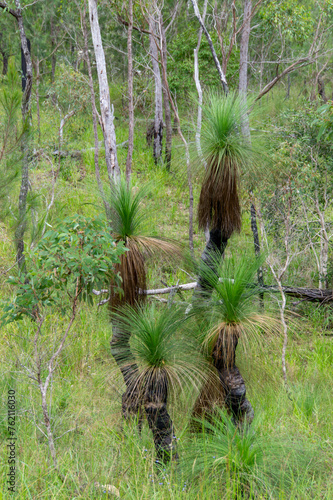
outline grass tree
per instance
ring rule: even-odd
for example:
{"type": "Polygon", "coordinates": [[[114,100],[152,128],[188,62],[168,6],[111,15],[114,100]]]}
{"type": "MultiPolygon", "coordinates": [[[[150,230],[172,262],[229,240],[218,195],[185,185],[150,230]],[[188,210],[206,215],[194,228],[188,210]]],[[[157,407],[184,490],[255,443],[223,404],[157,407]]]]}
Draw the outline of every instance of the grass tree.
{"type": "Polygon", "coordinates": [[[265,431],[262,415],[258,415],[251,426],[246,426],[240,431],[232,420],[223,410],[219,409],[209,421],[203,420],[202,424],[203,432],[192,440],[182,461],[181,466],[185,477],[191,478],[192,487],[197,487],[199,478],[201,490],[205,481],[211,492],[214,488],[214,484],[224,491],[224,498],[296,498],[299,494],[293,494],[293,490],[300,478],[308,485],[312,484],[314,475],[325,467],[323,457],[319,450],[318,443],[300,436],[296,439],[286,431],[281,429],[272,436],[265,431]]]}
{"type": "MultiPolygon", "coordinates": [[[[241,227],[241,212],[239,196],[239,175],[242,169],[248,165],[252,157],[250,145],[244,138],[241,132],[242,117],[245,111],[243,100],[231,93],[227,97],[211,94],[206,104],[203,108],[203,122],[201,139],[202,155],[206,168],[199,198],[198,211],[199,227],[205,230],[208,223],[210,231],[210,238],[202,255],[202,261],[212,267],[216,261],[216,257],[222,255],[229,239],[234,231],[239,231],[241,227]]],[[[201,289],[207,289],[207,284],[200,272],[198,283],[201,289]]]]}
{"type": "Polygon", "coordinates": [[[131,396],[136,399],[136,404],[144,406],[149,426],[152,431],[158,459],[164,461],[177,457],[173,440],[173,424],[167,409],[168,397],[170,392],[184,391],[188,387],[200,387],[205,377],[209,375],[210,370],[206,360],[200,352],[200,347],[195,339],[185,327],[186,319],[184,312],[175,306],[158,310],[153,303],[136,307],[127,306],[114,315],[114,323],[117,328],[118,335],[117,350],[117,360],[123,372],[130,373],[131,396]]]}
{"type": "MultiPolygon", "coordinates": [[[[122,178],[118,183],[114,184],[111,197],[111,215],[113,236],[117,242],[123,242],[128,250],[121,258],[121,262],[117,265],[117,271],[122,280],[122,288],[120,292],[116,281],[111,281],[110,308],[113,314],[120,306],[129,305],[133,307],[143,303],[146,297],[140,290],[145,290],[147,277],[146,268],[146,258],[161,252],[165,255],[180,255],[180,247],[169,241],[163,240],[149,235],[147,210],[144,206],[143,201],[148,192],[148,187],[136,190],[122,178]]],[[[135,365],[126,367],[122,366],[118,351],[119,336],[116,324],[113,321],[113,336],[111,342],[111,351],[123,374],[127,389],[122,398],[124,416],[131,412],[136,413],[138,409],[137,404],[137,398],[133,398],[133,388],[131,382],[138,369],[135,365]]]]}
{"type": "MultiPolygon", "coordinates": [[[[254,413],[250,402],[246,397],[246,389],[244,380],[236,364],[236,349],[239,341],[246,342],[252,337],[259,338],[258,332],[265,332],[274,333],[276,322],[264,314],[257,313],[256,300],[255,296],[261,291],[257,287],[253,287],[253,281],[258,268],[262,263],[262,259],[255,259],[251,261],[245,258],[235,261],[231,258],[223,260],[221,256],[220,259],[211,260],[212,265],[203,264],[201,270],[204,281],[213,292],[209,304],[204,300],[197,300],[195,304],[195,311],[197,315],[202,345],[206,353],[210,358],[218,374],[221,384],[219,393],[235,422],[252,421],[254,413]],[[206,314],[209,306],[209,315],[206,314]]],[[[199,415],[211,410],[215,395],[209,393],[210,385],[206,384],[203,388],[194,408],[194,414],[199,415]]]]}

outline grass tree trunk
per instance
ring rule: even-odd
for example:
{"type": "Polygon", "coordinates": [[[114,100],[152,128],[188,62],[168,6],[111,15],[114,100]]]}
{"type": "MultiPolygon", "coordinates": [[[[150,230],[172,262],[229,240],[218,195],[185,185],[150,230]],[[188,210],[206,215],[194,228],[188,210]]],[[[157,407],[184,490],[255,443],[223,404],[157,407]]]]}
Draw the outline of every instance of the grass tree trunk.
{"type": "MultiPolygon", "coordinates": [[[[228,242],[228,237],[224,235],[220,229],[211,229],[209,233],[209,239],[203,252],[201,258],[202,262],[210,268],[214,273],[217,263],[223,255],[228,242]]],[[[198,281],[198,289],[202,292],[209,295],[211,292],[211,285],[207,281],[204,276],[206,273],[203,275],[199,272],[198,281]]]]}
{"type": "Polygon", "coordinates": [[[121,176],[117,158],[116,137],[114,122],[113,106],[111,106],[105,58],[102,42],[97,9],[97,0],[89,0],[89,15],[96,62],[99,85],[100,95],[101,121],[103,132],[105,147],[105,155],[108,174],[110,185],[121,176]]]}
{"type": "Polygon", "coordinates": [[[218,372],[225,396],[225,404],[232,415],[234,422],[244,422],[251,423],[254,416],[254,412],[251,404],[246,397],[246,388],[244,380],[239,370],[235,364],[236,354],[236,350],[238,342],[238,337],[237,332],[234,333],[222,331],[217,341],[212,354],[214,365],[218,372]]]}
{"type": "Polygon", "coordinates": [[[174,437],[173,424],[167,409],[168,387],[167,377],[165,373],[162,372],[157,375],[155,375],[148,381],[145,388],[144,403],[145,412],[147,417],[148,424],[153,434],[154,442],[158,459],[165,463],[171,459],[169,458],[177,459],[177,455],[174,446],[173,435],[174,437]]]}
{"type": "Polygon", "coordinates": [[[123,376],[126,386],[126,390],[122,397],[122,412],[125,419],[139,414],[141,404],[141,400],[136,383],[139,371],[137,366],[131,353],[129,344],[130,336],[126,335],[122,332],[120,333],[116,323],[112,321],[112,339],[110,343],[111,348],[111,352],[123,376]],[[124,365],[124,352],[126,355],[126,365],[124,365]]]}
{"type": "Polygon", "coordinates": [[[155,163],[158,163],[161,157],[162,153],[163,124],[163,112],[162,89],[162,84],[160,72],[158,51],[157,46],[157,37],[156,22],[153,18],[150,22],[150,30],[151,34],[149,35],[150,41],[150,53],[154,77],[155,87],[155,105],[154,128],[154,133],[153,154],[155,163]]]}

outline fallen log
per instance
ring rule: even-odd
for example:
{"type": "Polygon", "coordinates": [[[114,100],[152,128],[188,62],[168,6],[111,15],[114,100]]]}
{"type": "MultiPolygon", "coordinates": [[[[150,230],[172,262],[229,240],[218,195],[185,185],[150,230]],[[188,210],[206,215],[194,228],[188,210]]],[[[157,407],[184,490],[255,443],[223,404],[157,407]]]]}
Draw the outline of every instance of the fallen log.
{"type": "MultiPolygon", "coordinates": [[[[289,296],[296,297],[305,301],[325,303],[333,301],[333,289],[324,289],[306,288],[300,287],[282,286],[283,290],[285,294],[289,296]]],[[[265,285],[261,287],[264,292],[269,291],[274,293],[279,291],[278,287],[274,286],[265,285]]]]}
{"type": "MultiPolygon", "coordinates": [[[[333,302],[333,290],[331,289],[320,290],[320,289],[298,287],[282,286],[284,293],[288,296],[296,297],[305,301],[316,302],[324,303],[333,302]]],[[[195,289],[197,285],[197,282],[193,282],[185,284],[174,286],[167,287],[159,289],[139,290],[139,293],[145,295],[152,295],[167,294],[175,291],[182,290],[188,290],[195,289]]],[[[263,292],[267,292],[278,293],[279,291],[278,286],[267,285],[259,287],[263,292]]],[[[259,285],[253,284],[252,287],[255,287],[259,285]]]]}

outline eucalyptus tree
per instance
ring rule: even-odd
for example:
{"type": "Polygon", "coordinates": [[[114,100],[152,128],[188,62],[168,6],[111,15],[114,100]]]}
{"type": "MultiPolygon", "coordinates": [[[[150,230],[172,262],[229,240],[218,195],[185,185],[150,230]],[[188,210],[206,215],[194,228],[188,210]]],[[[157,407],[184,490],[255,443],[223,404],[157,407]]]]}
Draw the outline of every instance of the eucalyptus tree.
{"type": "Polygon", "coordinates": [[[17,251],[16,258],[19,268],[25,269],[24,244],[24,236],[26,229],[27,198],[29,185],[29,146],[28,142],[29,138],[31,104],[31,96],[33,80],[32,62],[25,30],[23,19],[23,12],[20,0],[15,0],[15,9],[9,7],[6,1],[0,2],[0,8],[6,10],[10,15],[16,19],[20,36],[21,45],[26,64],[26,83],[22,98],[21,108],[24,131],[22,139],[22,146],[23,152],[21,184],[18,203],[19,209],[19,219],[15,233],[16,251],[17,251]]]}
{"type": "Polygon", "coordinates": [[[120,171],[117,157],[116,136],[114,122],[114,110],[113,105],[111,105],[106,66],[105,57],[102,41],[100,27],[98,17],[97,0],[89,0],[89,15],[91,30],[96,62],[100,93],[101,121],[105,146],[105,155],[108,174],[110,185],[120,176],[120,171]]]}
{"type": "Polygon", "coordinates": [[[157,47],[158,41],[158,23],[160,15],[156,2],[152,2],[149,14],[149,27],[150,55],[154,78],[155,90],[155,103],[154,126],[154,132],[153,153],[155,164],[159,161],[162,155],[163,123],[163,118],[162,81],[159,63],[160,55],[157,47]]]}

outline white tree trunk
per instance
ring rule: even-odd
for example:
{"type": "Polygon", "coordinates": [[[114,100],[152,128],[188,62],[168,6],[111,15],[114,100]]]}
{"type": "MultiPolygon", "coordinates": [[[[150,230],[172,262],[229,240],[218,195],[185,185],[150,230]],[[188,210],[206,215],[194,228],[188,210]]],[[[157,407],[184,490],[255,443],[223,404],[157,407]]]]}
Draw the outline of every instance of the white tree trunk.
{"type": "Polygon", "coordinates": [[[134,144],[134,113],[133,90],[133,67],[132,44],[133,18],[133,0],[128,0],[128,14],[129,18],[128,31],[127,43],[128,65],[128,103],[129,125],[129,129],[128,150],[126,162],[126,179],[129,184],[131,176],[132,168],[132,160],[134,144]]]}
{"type": "Polygon", "coordinates": [[[244,13],[243,28],[241,37],[240,48],[240,56],[239,79],[239,94],[243,97],[244,105],[244,113],[242,117],[242,122],[241,127],[243,136],[250,139],[250,134],[249,119],[247,111],[247,88],[248,84],[247,80],[248,64],[248,51],[250,31],[252,4],[252,0],[244,0],[244,13]]]}
{"type": "MultiPolygon", "coordinates": [[[[198,95],[198,107],[197,118],[196,141],[196,146],[199,157],[202,158],[201,141],[202,110],[202,106],[203,96],[202,89],[199,77],[199,64],[198,59],[199,51],[201,43],[202,33],[203,31],[201,25],[198,34],[198,39],[197,46],[194,50],[194,77],[197,91],[198,95]]],[[[202,20],[204,24],[207,8],[208,0],[205,0],[203,11],[202,20]]]]}
{"type": "Polygon", "coordinates": [[[210,35],[205,26],[199,11],[198,5],[196,0],[191,0],[194,10],[195,16],[196,16],[201,27],[207,39],[212,55],[215,64],[217,69],[224,93],[228,95],[228,87],[227,83],[226,78],[222,69],[218,58],[211,38],[210,35]]]}
{"type": "Polygon", "coordinates": [[[156,23],[154,19],[150,19],[150,23],[149,29],[152,34],[149,35],[150,41],[150,52],[155,84],[155,106],[154,129],[154,143],[153,152],[155,163],[157,163],[161,157],[162,153],[163,124],[163,111],[162,88],[162,84],[158,59],[158,50],[156,45],[157,41],[157,36],[156,23]]]}
{"type": "Polygon", "coordinates": [[[97,6],[97,0],[89,0],[89,16],[97,69],[100,94],[101,119],[104,137],[106,162],[110,185],[120,177],[120,171],[117,158],[116,137],[114,122],[113,106],[111,106],[105,59],[100,30],[98,19],[97,6]]]}
{"type": "Polygon", "coordinates": [[[321,228],[320,231],[320,245],[319,268],[319,289],[326,289],[328,286],[327,276],[328,260],[329,238],[327,232],[325,219],[324,214],[324,210],[320,210],[318,195],[316,195],[315,207],[318,215],[321,228]]]}

